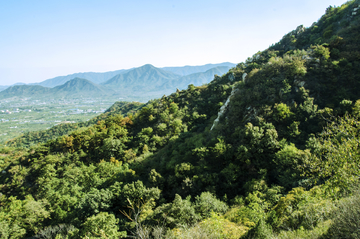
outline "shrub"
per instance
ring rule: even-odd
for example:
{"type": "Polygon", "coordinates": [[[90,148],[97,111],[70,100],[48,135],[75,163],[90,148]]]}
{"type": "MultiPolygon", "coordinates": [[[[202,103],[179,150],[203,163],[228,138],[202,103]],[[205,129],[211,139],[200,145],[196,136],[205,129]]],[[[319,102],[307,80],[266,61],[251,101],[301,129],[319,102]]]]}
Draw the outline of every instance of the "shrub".
{"type": "Polygon", "coordinates": [[[332,30],[328,30],[323,33],[323,37],[326,38],[326,39],[331,37],[333,33],[333,31],[332,30]]]}
{"type": "Polygon", "coordinates": [[[179,239],[190,239],[194,238],[211,239],[237,239],[244,235],[248,228],[244,226],[228,221],[230,220],[225,219],[221,216],[219,216],[214,213],[212,213],[210,218],[208,218],[199,223],[198,223],[191,227],[176,228],[172,230],[167,233],[165,238],[170,239],[174,238],[179,239]]]}
{"type": "Polygon", "coordinates": [[[360,238],[360,196],[358,193],[357,195],[345,199],[340,203],[338,208],[333,211],[332,218],[332,223],[325,237],[326,238],[360,238]]]}
{"type": "Polygon", "coordinates": [[[114,238],[125,237],[127,233],[118,231],[118,227],[117,226],[119,219],[116,219],[114,215],[113,214],[109,214],[106,212],[100,212],[99,214],[91,216],[92,217],[87,218],[87,219],[83,225],[83,230],[82,228],[81,235],[82,237],[93,238],[103,237],[104,238],[114,238]]]}
{"type": "Polygon", "coordinates": [[[212,193],[208,192],[204,192],[200,194],[202,195],[196,197],[195,208],[196,212],[202,216],[203,218],[207,218],[211,216],[211,212],[220,213],[222,214],[225,213],[228,207],[225,203],[216,198],[212,193]]]}
{"type": "Polygon", "coordinates": [[[200,219],[191,203],[190,198],[182,199],[180,195],[176,194],[174,199],[172,203],[164,204],[156,209],[154,213],[155,218],[162,220],[166,226],[172,228],[182,226],[186,226],[193,225],[200,219]]]}
{"type": "Polygon", "coordinates": [[[262,219],[260,219],[256,225],[255,227],[248,231],[244,237],[242,238],[247,239],[269,239],[273,238],[273,232],[271,226],[265,223],[266,222],[262,219]]]}

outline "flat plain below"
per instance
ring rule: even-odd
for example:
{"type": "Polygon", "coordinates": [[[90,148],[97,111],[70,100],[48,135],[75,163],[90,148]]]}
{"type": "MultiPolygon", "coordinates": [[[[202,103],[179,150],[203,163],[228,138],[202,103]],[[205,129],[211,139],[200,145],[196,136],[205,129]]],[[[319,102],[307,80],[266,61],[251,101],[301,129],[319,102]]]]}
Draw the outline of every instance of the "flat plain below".
{"type": "Polygon", "coordinates": [[[86,121],[102,113],[112,105],[115,101],[121,99],[112,99],[92,98],[90,99],[53,100],[21,99],[9,99],[0,101],[0,145],[11,139],[29,131],[35,131],[48,129],[58,124],[65,123],[74,123],[86,121]]]}

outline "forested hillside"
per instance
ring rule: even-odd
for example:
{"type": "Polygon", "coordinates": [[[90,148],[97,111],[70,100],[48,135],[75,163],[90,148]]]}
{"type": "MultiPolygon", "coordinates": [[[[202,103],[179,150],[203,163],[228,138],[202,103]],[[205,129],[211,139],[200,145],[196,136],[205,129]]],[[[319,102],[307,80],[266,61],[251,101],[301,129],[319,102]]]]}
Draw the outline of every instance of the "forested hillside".
{"type": "MultiPolygon", "coordinates": [[[[59,137],[48,136],[50,140],[28,148],[3,147],[0,151],[0,236],[4,238],[201,238],[359,238],[360,210],[359,178],[360,174],[359,132],[360,100],[360,1],[352,0],[339,7],[329,7],[319,21],[306,29],[301,26],[289,33],[278,43],[240,63],[223,76],[216,76],[211,83],[198,87],[189,84],[188,88],[149,102],[145,105],[116,105],[100,118],[59,137]],[[131,109],[133,114],[123,114],[131,109]]],[[[29,141],[13,141],[17,146],[28,145],[29,141]]]]}

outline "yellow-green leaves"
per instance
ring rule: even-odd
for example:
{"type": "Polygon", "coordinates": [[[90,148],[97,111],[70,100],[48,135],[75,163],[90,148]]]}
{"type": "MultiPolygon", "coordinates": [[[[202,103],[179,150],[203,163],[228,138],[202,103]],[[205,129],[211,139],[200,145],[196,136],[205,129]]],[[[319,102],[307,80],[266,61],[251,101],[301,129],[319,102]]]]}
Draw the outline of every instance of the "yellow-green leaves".
{"type": "Polygon", "coordinates": [[[304,165],[305,172],[307,172],[318,180],[325,180],[331,194],[335,194],[350,190],[351,186],[359,181],[360,171],[360,156],[359,151],[360,147],[359,142],[359,132],[360,122],[358,119],[348,115],[345,116],[334,121],[326,127],[318,139],[312,139],[313,148],[313,155],[304,165]]]}

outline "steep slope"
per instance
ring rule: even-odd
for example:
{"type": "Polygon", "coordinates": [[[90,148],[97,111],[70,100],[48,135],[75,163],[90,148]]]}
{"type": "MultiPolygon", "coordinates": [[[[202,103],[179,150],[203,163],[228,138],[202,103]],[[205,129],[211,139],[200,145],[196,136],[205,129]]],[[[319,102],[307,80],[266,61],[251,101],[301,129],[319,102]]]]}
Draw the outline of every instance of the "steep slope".
{"type": "MultiPolygon", "coordinates": [[[[279,51],[279,54],[283,54],[290,50],[299,49],[306,49],[312,45],[327,43],[329,44],[342,45],[338,38],[339,37],[350,36],[351,34],[355,34],[358,27],[357,19],[360,13],[358,3],[359,2],[353,0],[348,2],[352,4],[344,4],[339,7],[335,7],[329,6],[322,17],[310,27],[306,28],[301,25],[294,30],[285,35],[280,41],[269,48],[271,50],[275,50],[279,51]]],[[[348,37],[347,40],[351,42],[351,47],[357,47],[356,38],[348,37]]],[[[336,51],[332,53],[336,56],[336,51]]]]}
{"type": "Polygon", "coordinates": [[[110,87],[119,92],[126,92],[130,91],[134,92],[139,92],[143,91],[144,92],[158,90],[162,90],[158,88],[168,81],[174,79],[179,78],[179,75],[159,69],[149,64],[140,67],[132,70],[124,74],[120,74],[101,84],[108,87],[110,87]]]}
{"type": "MultiPolygon", "coordinates": [[[[132,116],[112,115],[92,125],[34,147],[25,152],[3,150],[4,158],[1,162],[2,219],[5,228],[22,228],[22,238],[33,236],[40,237],[57,231],[60,235],[78,238],[103,235],[109,238],[125,236],[126,231],[136,237],[145,229],[166,238],[198,238],[200,233],[211,238],[238,238],[248,231],[244,238],[334,238],[359,237],[358,227],[359,187],[360,158],[359,133],[360,100],[359,33],[360,17],[352,12],[359,10],[359,1],[348,1],[334,16],[343,8],[352,10],[342,16],[350,23],[338,31],[340,44],[333,44],[325,33],[320,39],[323,44],[283,52],[271,48],[256,54],[227,73],[200,87],[190,86],[186,89],[149,102],[132,116]],[[345,224],[348,215],[357,215],[352,231],[336,230],[337,226],[345,224]],[[340,205],[356,202],[356,206],[348,207],[346,215],[336,208],[340,205]],[[36,228],[28,223],[36,214],[36,228]],[[342,224],[332,218],[339,213],[342,224]],[[29,211],[30,206],[35,205],[37,210],[29,211]],[[344,234],[332,236],[335,232],[344,234]],[[159,221],[164,226],[159,229],[159,221]]],[[[323,32],[328,25],[324,24],[319,31],[323,32]]]]}

